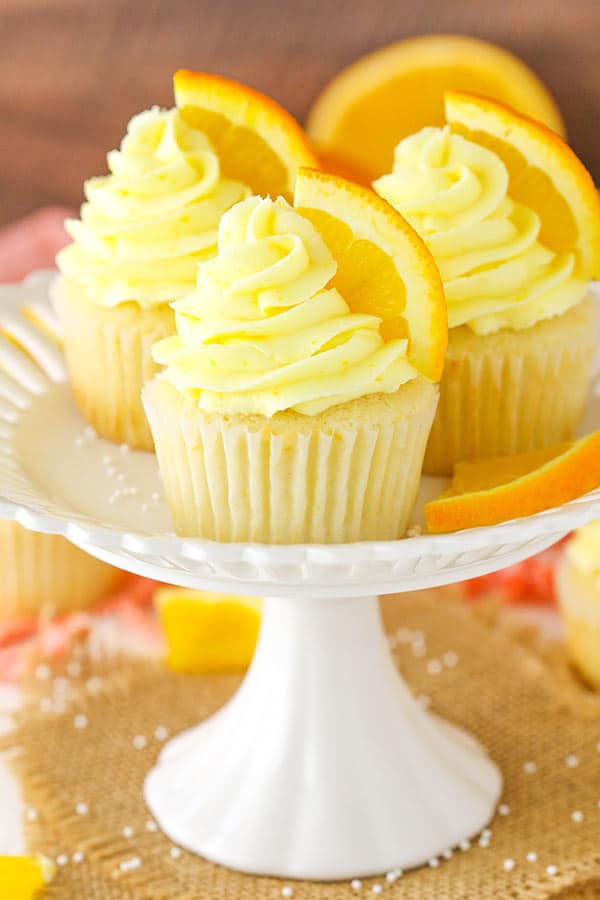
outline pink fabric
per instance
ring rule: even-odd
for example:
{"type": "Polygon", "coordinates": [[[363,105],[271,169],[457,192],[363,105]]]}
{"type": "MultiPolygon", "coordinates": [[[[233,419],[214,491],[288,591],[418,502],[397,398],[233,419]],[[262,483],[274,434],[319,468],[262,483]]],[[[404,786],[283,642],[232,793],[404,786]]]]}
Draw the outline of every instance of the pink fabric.
{"type": "Polygon", "coordinates": [[[0,282],[8,282],[19,281],[34,269],[55,267],[55,254],[70,241],[63,224],[66,217],[77,215],[74,211],[64,207],[46,207],[35,212],[15,223],[0,229],[0,282]]]}

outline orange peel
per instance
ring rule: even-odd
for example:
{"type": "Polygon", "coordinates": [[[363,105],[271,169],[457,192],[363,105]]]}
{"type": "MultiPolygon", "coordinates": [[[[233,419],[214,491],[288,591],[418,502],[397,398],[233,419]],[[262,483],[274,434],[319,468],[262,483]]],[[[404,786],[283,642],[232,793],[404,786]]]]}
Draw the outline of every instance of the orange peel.
{"type": "Polygon", "coordinates": [[[453,478],[447,490],[437,499],[424,505],[425,522],[430,533],[446,533],[474,527],[494,525],[512,519],[528,516],[566,503],[600,486],[600,429],[577,441],[523,454],[461,462],[455,465],[453,478]]]}

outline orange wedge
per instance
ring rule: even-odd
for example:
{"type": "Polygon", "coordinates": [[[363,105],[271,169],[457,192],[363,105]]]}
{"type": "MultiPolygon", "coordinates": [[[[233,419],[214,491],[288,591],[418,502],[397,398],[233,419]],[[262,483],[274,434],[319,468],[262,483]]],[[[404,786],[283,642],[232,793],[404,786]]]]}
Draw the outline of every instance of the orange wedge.
{"type": "Polygon", "coordinates": [[[579,273],[590,278],[600,276],[600,199],[590,175],[572,150],[552,131],[540,124],[522,116],[502,104],[483,97],[448,91],[445,96],[445,112],[452,129],[497,153],[506,165],[509,173],[509,193],[511,198],[537,211],[541,220],[540,242],[558,253],[574,251],[577,256],[579,273]]]}
{"type": "Polygon", "coordinates": [[[180,588],[161,588],[154,594],[154,602],[159,614],[168,646],[167,665],[176,671],[198,674],[241,672],[246,670],[251,661],[259,633],[262,602],[260,598],[223,594],[180,588]]]}
{"type": "Polygon", "coordinates": [[[436,382],[440,379],[443,368],[447,339],[447,313],[442,284],[438,270],[424,243],[397,211],[370,190],[330,174],[310,169],[300,169],[296,183],[294,205],[301,214],[310,220],[321,234],[339,266],[330,286],[337,288],[353,312],[371,314],[382,318],[381,329],[384,339],[408,338],[408,360],[423,374],[436,382]]]}
{"type": "Polygon", "coordinates": [[[600,486],[600,430],[579,440],[538,451],[510,456],[463,462],[455,464],[453,479],[448,489],[437,499],[424,506],[425,519],[430,533],[443,533],[481,526],[493,525],[501,522],[534,514],[563,504],[600,486]]]}
{"type": "Polygon", "coordinates": [[[274,101],[249,87],[217,76],[180,69],[174,76],[174,90],[176,102],[184,119],[207,135],[219,157],[223,174],[227,177],[241,181],[250,187],[254,194],[292,197],[298,166],[317,166],[318,162],[301,127],[292,116],[274,101]]]}
{"type": "Polygon", "coordinates": [[[9,900],[32,900],[40,895],[44,887],[53,879],[55,872],[55,864],[45,856],[0,856],[0,896],[9,900]]]}
{"type": "Polygon", "coordinates": [[[394,148],[401,139],[427,125],[442,125],[444,121],[443,93],[447,90],[467,91],[497,99],[543,123],[564,137],[564,124],[555,102],[541,81],[524,63],[507,51],[490,43],[470,37],[450,35],[430,35],[394,43],[360,59],[337,75],[316,100],[309,114],[306,131],[318,150],[362,172],[371,180],[391,170],[394,148]]]}

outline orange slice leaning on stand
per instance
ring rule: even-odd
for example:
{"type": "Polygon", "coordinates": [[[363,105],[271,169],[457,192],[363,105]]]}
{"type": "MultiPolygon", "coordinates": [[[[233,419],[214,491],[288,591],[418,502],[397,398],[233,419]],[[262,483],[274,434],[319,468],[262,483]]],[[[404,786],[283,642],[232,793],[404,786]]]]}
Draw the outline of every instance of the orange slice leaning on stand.
{"type": "Polygon", "coordinates": [[[375,315],[382,319],[381,332],[385,340],[405,337],[408,341],[407,358],[418,370],[433,381],[439,381],[443,369],[447,340],[447,312],[441,279],[432,257],[417,234],[396,210],[370,190],[329,174],[309,169],[300,169],[296,183],[294,206],[305,217],[309,219],[321,234],[337,263],[337,272],[330,285],[337,288],[353,312],[375,315]]]}
{"type": "Polygon", "coordinates": [[[563,137],[565,133],[562,118],[554,100],[538,77],[518,58],[496,45],[470,37],[455,35],[428,35],[399,42],[380,49],[358,60],[338,74],[317,98],[308,116],[307,131],[318,152],[341,173],[345,168],[359,170],[369,181],[391,170],[394,148],[401,139],[428,125],[442,125],[444,121],[443,93],[448,90],[471,92],[494,98],[543,123],[563,137]]]}
{"type": "Polygon", "coordinates": [[[180,69],[174,76],[174,90],[176,103],[186,121],[206,134],[218,155],[223,176],[241,181],[250,187],[254,194],[292,197],[298,166],[317,166],[318,162],[301,127],[292,116],[277,103],[259,92],[239,83],[213,75],[180,69]]]}
{"type": "Polygon", "coordinates": [[[454,476],[448,489],[438,499],[424,505],[425,520],[430,533],[446,533],[474,527],[494,525],[504,521],[531,515],[566,503],[600,486],[600,430],[577,441],[525,454],[464,462],[455,465],[454,476]]]}

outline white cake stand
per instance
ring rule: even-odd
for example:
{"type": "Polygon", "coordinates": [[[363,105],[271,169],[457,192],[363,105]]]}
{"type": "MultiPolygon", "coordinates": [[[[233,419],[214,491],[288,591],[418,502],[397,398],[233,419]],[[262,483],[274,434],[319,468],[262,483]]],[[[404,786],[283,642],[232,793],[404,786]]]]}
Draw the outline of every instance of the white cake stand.
{"type": "MultiPolygon", "coordinates": [[[[481,830],[492,816],[501,788],[501,775],[476,740],[424,710],[411,695],[394,666],[384,636],[375,595],[444,584],[499,569],[542,550],[585,521],[600,516],[600,489],[561,507],[528,518],[458,534],[346,545],[297,545],[282,547],[180,539],[172,534],[154,457],[97,440],[78,416],[71,397],[61,350],[45,331],[55,327],[47,299],[48,275],[41,274],[0,291],[0,326],[14,341],[0,340],[0,383],[0,514],[34,530],[60,534],[100,558],[131,571],[173,583],[233,592],[267,595],[259,641],[252,665],[238,693],[212,718],[169,742],[146,781],[146,801],[163,830],[177,843],[212,860],[245,872],[311,879],[339,879],[419,865],[481,830]]],[[[600,398],[593,393],[583,431],[600,427],[600,398]]],[[[423,479],[423,495],[437,493],[441,482],[423,479]]]]}

